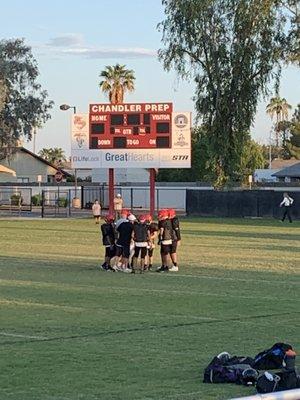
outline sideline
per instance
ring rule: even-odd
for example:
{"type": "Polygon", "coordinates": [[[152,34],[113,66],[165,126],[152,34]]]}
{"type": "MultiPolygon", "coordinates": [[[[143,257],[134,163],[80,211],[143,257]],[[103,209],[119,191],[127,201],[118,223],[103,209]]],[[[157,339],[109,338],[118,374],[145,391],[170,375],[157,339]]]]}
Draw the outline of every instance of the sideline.
{"type": "Polygon", "coordinates": [[[0,330],[0,336],[11,337],[16,337],[30,339],[44,340],[48,340],[49,339],[48,337],[40,336],[35,336],[19,334],[10,333],[6,332],[1,332],[0,330]]]}

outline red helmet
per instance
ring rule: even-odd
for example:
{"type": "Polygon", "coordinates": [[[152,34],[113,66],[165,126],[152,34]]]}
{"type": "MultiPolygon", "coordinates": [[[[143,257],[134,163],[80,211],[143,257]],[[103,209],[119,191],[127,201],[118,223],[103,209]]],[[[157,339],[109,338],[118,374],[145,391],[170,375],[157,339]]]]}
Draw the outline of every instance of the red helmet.
{"type": "Polygon", "coordinates": [[[127,218],[131,213],[128,209],[122,209],[121,211],[121,215],[123,218],[127,218]]]}
{"type": "Polygon", "coordinates": [[[105,221],[109,223],[113,222],[115,219],[114,215],[113,214],[109,214],[105,217],[105,221]]]}
{"type": "Polygon", "coordinates": [[[145,217],[146,221],[150,223],[152,222],[152,216],[150,214],[146,214],[145,217]]]}
{"type": "Polygon", "coordinates": [[[158,219],[160,220],[169,218],[168,217],[168,210],[164,209],[163,209],[159,211],[158,214],[158,219]]]}
{"type": "Polygon", "coordinates": [[[176,211],[173,209],[169,209],[168,212],[169,218],[174,218],[176,215],[176,211]]]}
{"type": "Polygon", "coordinates": [[[145,215],[140,215],[138,218],[138,219],[141,223],[145,223],[147,219],[146,217],[148,216],[145,215]]]}

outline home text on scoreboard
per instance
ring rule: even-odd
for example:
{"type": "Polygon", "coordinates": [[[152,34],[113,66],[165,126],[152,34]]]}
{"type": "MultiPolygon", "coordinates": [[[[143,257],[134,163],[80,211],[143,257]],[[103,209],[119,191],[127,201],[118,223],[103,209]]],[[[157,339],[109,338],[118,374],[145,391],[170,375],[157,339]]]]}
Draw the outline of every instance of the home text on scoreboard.
{"type": "Polygon", "coordinates": [[[138,149],[165,148],[167,149],[172,147],[172,115],[173,107],[172,103],[140,103],[110,104],[90,104],[89,111],[89,149],[138,149]]]}

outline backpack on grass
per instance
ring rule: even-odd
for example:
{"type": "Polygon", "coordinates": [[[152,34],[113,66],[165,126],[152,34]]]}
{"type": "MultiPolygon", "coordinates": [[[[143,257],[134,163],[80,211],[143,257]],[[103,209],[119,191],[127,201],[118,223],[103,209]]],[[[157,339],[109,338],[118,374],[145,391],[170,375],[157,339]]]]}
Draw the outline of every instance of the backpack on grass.
{"type": "MultiPolygon", "coordinates": [[[[227,353],[224,352],[219,355],[214,357],[207,367],[205,368],[203,382],[206,383],[226,383],[247,384],[245,378],[249,380],[250,374],[243,375],[244,371],[252,370],[251,365],[253,359],[249,357],[238,357],[236,356],[232,357],[227,353]]],[[[255,370],[252,371],[256,372],[255,370]]]]}
{"type": "Polygon", "coordinates": [[[288,370],[282,370],[284,371],[274,373],[267,371],[262,374],[258,379],[256,385],[256,389],[258,393],[269,393],[273,392],[289,390],[293,389],[300,388],[300,376],[297,375],[296,371],[288,370]]]}
{"type": "Polygon", "coordinates": [[[288,344],[282,343],[275,343],[272,347],[261,352],[256,355],[254,359],[253,368],[260,370],[264,370],[282,368],[284,365],[284,361],[287,350],[292,350],[292,346],[288,344]]]}

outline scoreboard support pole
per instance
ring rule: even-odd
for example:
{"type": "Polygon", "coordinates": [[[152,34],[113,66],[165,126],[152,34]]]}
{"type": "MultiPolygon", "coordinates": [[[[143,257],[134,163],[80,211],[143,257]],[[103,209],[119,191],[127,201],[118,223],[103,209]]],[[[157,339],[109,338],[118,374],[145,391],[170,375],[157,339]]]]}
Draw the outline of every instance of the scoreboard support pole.
{"type": "Polygon", "coordinates": [[[114,169],[110,168],[109,169],[109,178],[108,182],[109,186],[109,214],[114,214],[114,177],[114,169]]]}
{"type": "Polygon", "coordinates": [[[155,207],[155,184],[156,172],[154,168],[152,168],[149,170],[150,176],[150,213],[152,217],[154,215],[155,207]]]}

